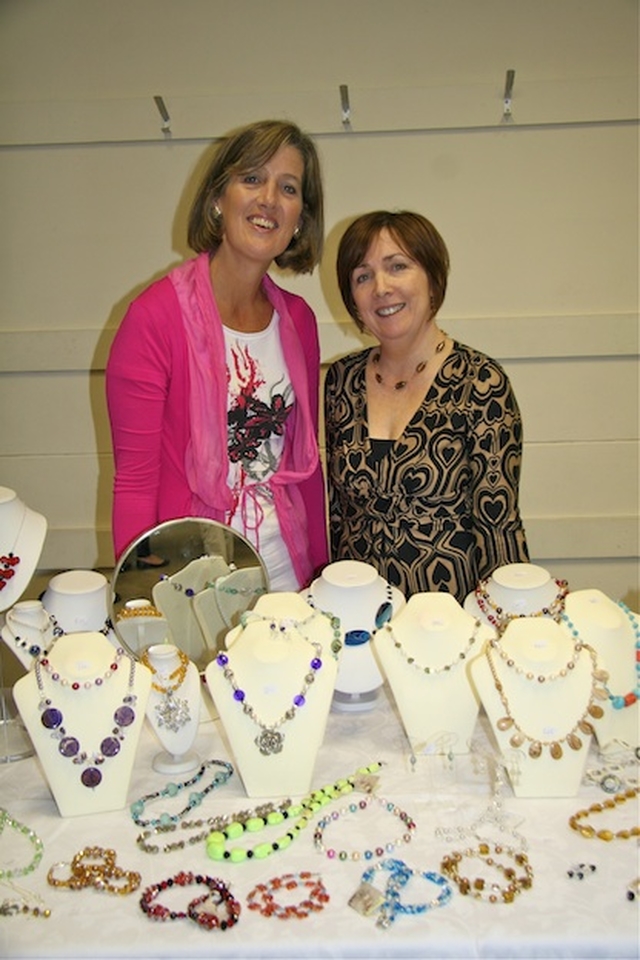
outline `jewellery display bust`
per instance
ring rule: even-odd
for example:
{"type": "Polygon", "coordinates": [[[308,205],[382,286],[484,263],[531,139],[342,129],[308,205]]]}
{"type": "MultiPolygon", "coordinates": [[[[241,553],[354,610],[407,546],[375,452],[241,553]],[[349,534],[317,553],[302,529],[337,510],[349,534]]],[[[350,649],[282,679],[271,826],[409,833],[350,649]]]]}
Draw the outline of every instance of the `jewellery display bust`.
{"type": "Polygon", "coordinates": [[[172,644],[154,644],[142,655],[142,663],[152,672],[152,683],[146,710],[147,718],[157,738],[164,749],[154,757],[153,766],[156,771],[170,775],[188,772],[200,766],[201,758],[192,748],[197,736],[201,705],[200,676],[196,666],[172,644]]]}
{"type": "Polygon", "coordinates": [[[108,606],[108,582],[105,576],[98,571],[88,570],[71,570],[52,576],[42,597],[42,603],[48,614],[52,615],[65,633],[103,631],[108,624],[109,615],[108,606]]]}
{"type": "Polygon", "coordinates": [[[119,810],[126,806],[128,789],[151,683],[151,673],[145,667],[130,660],[123,650],[116,651],[103,633],[79,632],[62,635],[46,657],[38,660],[35,668],[16,682],[13,688],[15,702],[29,734],[61,816],[65,817],[119,810]]]}
{"type": "Polygon", "coordinates": [[[401,611],[387,624],[374,634],[374,650],[391,687],[412,751],[416,754],[427,751],[442,737],[451,753],[467,753],[479,711],[479,701],[469,677],[470,662],[482,652],[485,640],[495,635],[493,629],[479,621],[462,609],[453,596],[442,593],[414,594],[401,611]]]}
{"type": "MultiPolygon", "coordinates": [[[[216,646],[210,649],[207,636],[204,635],[193,605],[194,598],[206,588],[207,583],[229,572],[228,564],[219,556],[202,556],[189,562],[183,569],[172,575],[161,577],[153,587],[152,595],[154,604],[168,621],[170,640],[178,645],[202,671],[215,653],[216,646]]],[[[221,620],[219,625],[222,629],[224,625],[221,620]]]]}
{"type": "Polygon", "coordinates": [[[401,592],[387,583],[372,565],[359,561],[344,560],[329,564],[306,592],[307,600],[314,607],[339,617],[344,645],[340,661],[333,706],[337,710],[369,710],[375,706],[377,696],[384,679],[373,651],[371,640],[374,630],[392,617],[406,602],[401,592]]]}
{"type": "Polygon", "coordinates": [[[45,517],[31,509],[21,501],[13,490],[0,485],[0,611],[6,610],[20,599],[29,583],[39,561],[47,530],[47,523],[45,517]]]}
{"type": "Polygon", "coordinates": [[[236,767],[249,798],[272,795],[275,783],[282,795],[301,795],[309,791],[317,754],[323,742],[338,666],[332,647],[335,637],[331,619],[313,608],[298,593],[268,593],[258,599],[254,609],[243,615],[243,624],[227,634],[227,650],[205,668],[207,684],[230,744],[236,767]]]}
{"type": "Polygon", "coordinates": [[[610,695],[604,703],[605,715],[596,726],[596,736],[600,748],[618,750],[621,742],[635,748],[640,744],[640,709],[637,691],[640,686],[640,617],[626,608],[623,604],[616,603],[600,590],[588,589],[569,593],[566,602],[563,624],[571,633],[592,646],[597,651],[599,663],[609,672],[607,687],[610,695]]]}
{"type": "Polygon", "coordinates": [[[578,652],[567,631],[551,619],[524,618],[511,621],[496,647],[488,642],[484,656],[475,659],[471,666],[471,675],[488,717],[498,746],[509,772],[514,794],[518,797],[556,797],[575,796],[580,786],[592,737],[588,730],[595,731],[590,719],[603,711],[593,692],[602,693],[597,681],[593,652],[584,648],[578,652]]]}
{"type": "Polygon", "coordinates": [[[54,617],[48,614],[40,600],[18,601],[5,615],[5,623],[0,633],[2,639],[27,670],[31,668],[35,657],[42,655],[48,651],[62,631],[54,617]]]}
{"type": "Polygon", "coordinates": [[[568,592],[567,582],[553,579],[545,568],[529,563],[513,563],[497,568],[490,577],[478,584],[475,590],[468,595],[464,602],[464,609],[502,632],[512,620],[524,617],[548,617],[558,620],[564,608],[564,600],[568,592]]]}

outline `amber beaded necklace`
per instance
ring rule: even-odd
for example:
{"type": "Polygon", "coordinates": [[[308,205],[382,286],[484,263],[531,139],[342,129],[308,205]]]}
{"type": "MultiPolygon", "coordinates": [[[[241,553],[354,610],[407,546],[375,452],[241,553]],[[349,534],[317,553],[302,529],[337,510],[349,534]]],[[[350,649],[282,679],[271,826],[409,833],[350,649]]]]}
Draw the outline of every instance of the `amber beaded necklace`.
{"type": "Polygon", "coordinates": [[[595,732],[589,718],[598,720],[605,712],[594,700],[607,698],[607,692],[597,684],[607,680],[606,672],[598,669],[595,649],[584,643],[583,647],[588,653],[592,662],[592,682],[587,705],[579,719],[564,737],[551,740],[545,740],[530,735],[524,731],[513,716],[510,705],[498,676],[492,654],[493,649],[489,643],[485,652],[496,690],[506,714],[498,720],[496,726],[502,732],[513,730],[509,740],[510,745],[516,749],[528,742],[528,754],[530,758],[537,759],[542,755],[544,747],[548,747],[551,757],[555,760],[561,759],[563,755],[562,743],[566,743],[571,750],[578,751],[584,744],[578,733],[579,732],[591,737],[595,732]]]}

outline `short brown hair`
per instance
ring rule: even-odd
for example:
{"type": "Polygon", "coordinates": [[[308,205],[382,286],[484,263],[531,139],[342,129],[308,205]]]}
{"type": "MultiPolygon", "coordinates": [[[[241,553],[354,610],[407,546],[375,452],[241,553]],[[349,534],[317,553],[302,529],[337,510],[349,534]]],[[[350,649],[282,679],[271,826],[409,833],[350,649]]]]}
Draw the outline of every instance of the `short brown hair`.
{"type": "Polygon", "coordinates": [[[299,234],[275,260],[277,266],[299,273],[311,272],[321,259],[324,237],[323,192],[319,158],[313,141],[293,123],[274,120],[266,120],[250,124],[232,132],[218,143],[213,159],[203,178],[190,211],[188,226],[188,243],[196,253],[206,252],[213,253],[222,241],[222,222],[214,213],[215,201],[222,195],[234,175],[264,165],[282,146],[292,146],[298,150],[303,160],[302,199],[303,206],[299,234]]]}
{"type": "Polygon", "coordinates": [[[442,237],[433,224],[422,215],[409,211],[392,212],[381,210],[364,214],[351,223],[340,241],[337,258],[337,271],[339,287],[345,306],[361,331],[365,329],[358,314],[352,291],[352,273],[362,262],[371,244],[383,229],[387,229],[394,239],[408,255],[423,267],[429,279],[434,315],[445,299],[450,264],[448,250],[442,237]]]}

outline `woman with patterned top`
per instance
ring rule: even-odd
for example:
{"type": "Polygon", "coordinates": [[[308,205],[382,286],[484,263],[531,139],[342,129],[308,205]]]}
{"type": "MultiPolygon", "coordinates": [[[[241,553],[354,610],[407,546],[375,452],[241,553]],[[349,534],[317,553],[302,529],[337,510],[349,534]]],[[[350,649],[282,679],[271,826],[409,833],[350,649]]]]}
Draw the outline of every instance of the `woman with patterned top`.
{"type": "Polygon", "coordinates": [[[449,253],[439,232],[419,213],[377,211],[361,216],[350,225],[340,242],[337,263],[338,280],[344,304],[360,330],[369,332],[380,345],[339,359],[329,367],[325,387],[325,412],[331,557],[368,562],[408,597],[418,592],[449,591],[460,603],[479,581],[502,564],[529,561],[518,505],[518,489],[521,465],[522,429],[519,409],[507,376],[499,364],[478,351],[452,340],[438,326],[436,317],[445,297],[449,268],[449,253]]]}
{"type": "Polygon", "coordinates": [[[107,395],[115,459],[113,533],[116,557],[136,538],[163,520],[192,516],[213,518],[237,529],[255,545],[266,565],[272,590],[296,590],[308,584],[327,559],[324,488],[317,443],[319,392],[319,345],[315,316],[304,300],[280,288],[266,273],[273,263],[297,273],[311,272],[320,260],[323,243],[323,194],[318,156],[312,141],[295,124],[262,120],[223,138],[201,183],[189,215],[188,241],[197,256],[178,266],[132,301],[114,339],[107,367],[107,395]]]}

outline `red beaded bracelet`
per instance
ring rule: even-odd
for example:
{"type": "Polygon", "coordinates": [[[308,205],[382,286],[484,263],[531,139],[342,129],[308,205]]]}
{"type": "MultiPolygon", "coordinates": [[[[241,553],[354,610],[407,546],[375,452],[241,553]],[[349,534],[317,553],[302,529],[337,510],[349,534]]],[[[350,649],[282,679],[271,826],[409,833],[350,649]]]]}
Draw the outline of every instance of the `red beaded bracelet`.
{"type": "Polygon", "coordinates": [[[161,921],[189,918],[206,929],[228,929],[237,922],[241,909],[239,902],[232,895],[223,880],[189,872],[181,871],[173,877],[147,887],[140,898],[140,905],[143,912],[152,920],[161,921]],[[173,910],[155,901],[160,893],[175,886],[183,887],[201,884],[209,888],[209,892],[191,901],[186,910],[173,910]],[[199,908],[209,900],[216,908],[214,913],[199,908]],[[226,911],[226,916],[221,918],[216,909],[222,905],[226,911]]]}
{"type": "Polygon", "coordinates": [[[290,873],[279,877],[273,878],[266,883],[259,883],[248,895],[247,902],[249,909],[258,910],[263,916],[268,917],[274,916],[284,920],[294,917],[302,919],[308,916],[313,912],[321,911],[330,898],[324,885],[319,875],[306,871],[295,874],[290,873]],[[289,891],[303,887],[306,893],[305,898],[298,904],[281,904],[276,902],[274,898],[274,891],[289,891]]]}

